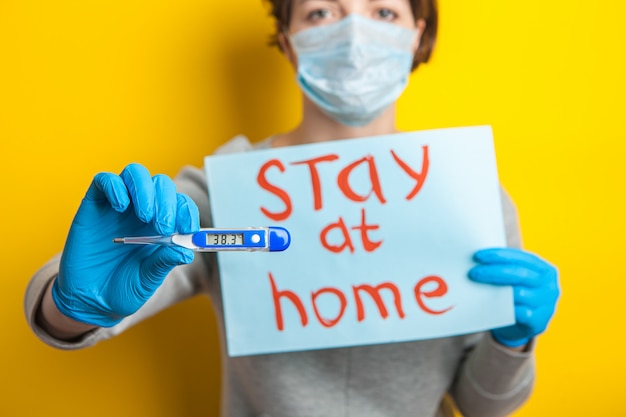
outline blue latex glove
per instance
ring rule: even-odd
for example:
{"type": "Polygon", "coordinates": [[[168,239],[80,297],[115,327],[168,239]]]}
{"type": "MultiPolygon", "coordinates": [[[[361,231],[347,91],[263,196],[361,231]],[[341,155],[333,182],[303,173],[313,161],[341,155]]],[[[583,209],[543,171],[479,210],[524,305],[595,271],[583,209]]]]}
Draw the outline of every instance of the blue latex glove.
{"type": "Polygon", "coordinates": [[[544,331],[554,313],[559,295],[558,273],[557,269],[532,253],[517,249],[509,248],[479,250],[475,253],[474,260],[480,264],[469,270],[468,276],[471,280],[482,283],[497,285],[509,285],[513,287],[515,315],[516,323],[510,326],[491,330],[494,340],[508,347],[518,347],[526,345],[531,339],[544,331]]]}
{"type": "Polygon", "coordinates": [[[115,237],[150,235],[168,235],[176,232],[191,233],[199,230],[199,216],[197,206],[189,197],[176,192],[175,184],[167,176],[159,175],[152,177],[142,165],[131,164],[118,176],[111,173],[100,173],[95,176],[80,206],[71,226],[62,255],[59,274],[52,288],[52,296],[57,307],[63,314],[80,322],[106,327],[114,326],[125,317],[137,311],[152,295],[166,276],[175,266],[190,263],[193,259],[193,253],[189,248],[115,244],[111,241],[115,237]]]}

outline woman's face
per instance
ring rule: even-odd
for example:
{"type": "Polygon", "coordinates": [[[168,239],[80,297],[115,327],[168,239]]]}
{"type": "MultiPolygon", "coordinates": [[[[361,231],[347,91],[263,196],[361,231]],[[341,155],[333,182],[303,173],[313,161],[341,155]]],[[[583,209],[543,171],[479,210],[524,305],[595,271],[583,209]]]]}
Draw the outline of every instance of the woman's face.
{"type": "Polygon", "coordinates": [[[402,26],[411,29],[420,29],[413,15],[409,0],[292,0],[292,5],[289,32],[292,35],[302,30],[339,21],[350,14],[358,14],[365,17],[402,26]]]}

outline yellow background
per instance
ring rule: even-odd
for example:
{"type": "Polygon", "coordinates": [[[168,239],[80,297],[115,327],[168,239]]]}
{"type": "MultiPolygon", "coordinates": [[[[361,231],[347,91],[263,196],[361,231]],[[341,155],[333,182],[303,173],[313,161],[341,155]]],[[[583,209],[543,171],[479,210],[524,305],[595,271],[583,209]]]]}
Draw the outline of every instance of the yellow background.
{"type": "MultiPolygon", "coordinates": [[[[260,0],[148,0],[0,0],[0,219],[2,223],[0,314],[0,416],[205,416],[217,413],[220,374],[213,312],[208,301],[200,298],[178,305],[117,338],[90,349],[76,352],[59,352],[40,343],[27,328],[22,311],[23,291],[35,270],[62,247],[69,223],[93,175],[102,170],[118,172],[129,162],[143,162],[152,172],[174,175],[183,164],[201,165],[203,157],[235,134],[244,133],[254,141],[297,124],[299,94],[290,69],[279,53],[265,45],[273,24],[260,0]]],[[[399,105],[399,125],[406,130],[485,124],[494,127],[501,180],[518,204],[526,247],[552,261],[561,269],[562,299],[549,331],[541,337],[537,352],[538,379],[534,395],[516,416],[553,416],[626,415],[623,394],[625,368],[623,331],[626,246],[625,198],[624,45],[625,1],[612,0],[596,3],[579,0],[478,1],[440,0],[441,21],[439,41],[432,62],[417,71],[399,105]]]]}

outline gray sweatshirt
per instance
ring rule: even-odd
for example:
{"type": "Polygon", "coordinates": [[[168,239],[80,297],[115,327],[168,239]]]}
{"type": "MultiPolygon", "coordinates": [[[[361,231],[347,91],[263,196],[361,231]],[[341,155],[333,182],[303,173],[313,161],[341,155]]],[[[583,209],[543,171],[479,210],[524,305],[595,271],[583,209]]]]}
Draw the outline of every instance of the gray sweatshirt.
{"type": "MultiPolygon", "coordinates": [[[[34,275],[25,294],[25,311],[28,322],[37,336],[46,343],[59,349],[77,349],[87,347],[109,338],[176,303],[199,294],[209,296],[215,309],[222,342],[222,416],[243,417],[314,417],[453,416],[451,405],[455,404],[464,416],[505,416],[521,405],[530,393],[534,379],[533,351],[521,353],[513,352],[497,344],[488,333],[481,333],[413,342],[229,358],[225,353],[224,322],[219,274],[214,254],[198,252],[192,264],[175,268],[150,300],[136,313],[112,328],[99,328],[84,335],[80,340],[69,342],[56,339],[44,331],[36,321],[36,314],[47,285],[58,275],[60,255],[55,256],[34,275]]],[[[178,191],[189,195],[199,207],[201,227],[210,227],[212,223],[205,175],[202,169],[185,167],[175,179],[178,191]]],[[[521,247],[515,207],[503,191],[502,199],[508,246],[521,247]]],[[[253,147],[247,139],[239,136],[220,148],[216,153],[242,152],[267,147],[271,141],[265,141],[253,147]]]]}

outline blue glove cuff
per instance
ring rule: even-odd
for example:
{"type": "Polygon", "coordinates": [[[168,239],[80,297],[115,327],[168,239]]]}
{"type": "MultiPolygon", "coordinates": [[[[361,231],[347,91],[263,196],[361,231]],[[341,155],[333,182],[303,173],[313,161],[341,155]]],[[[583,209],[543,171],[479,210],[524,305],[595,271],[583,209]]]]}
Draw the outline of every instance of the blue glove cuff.
{"type": "Polygon", "coordinates": [[[504,339],[498,336],[498,335],[497,331],[491,331],[491,334],[494,340],[500,344],[510,348],[516,348],[527,345],[533,339],[531,338],[524,338],[513,340],[504,339]]]}
{"type": "Polygon", "coordinates": [[[66,299],[61,292],[58,286],[58,276],[52,285],[51,294],[54,302],[58,310],[64,315],[76,321],[87,324],[102,327],[111,327],[121,322],[123,318],[114,319],[91,313],[81,312],[71,308],[71,300],[66,300],[66,299]]]}

